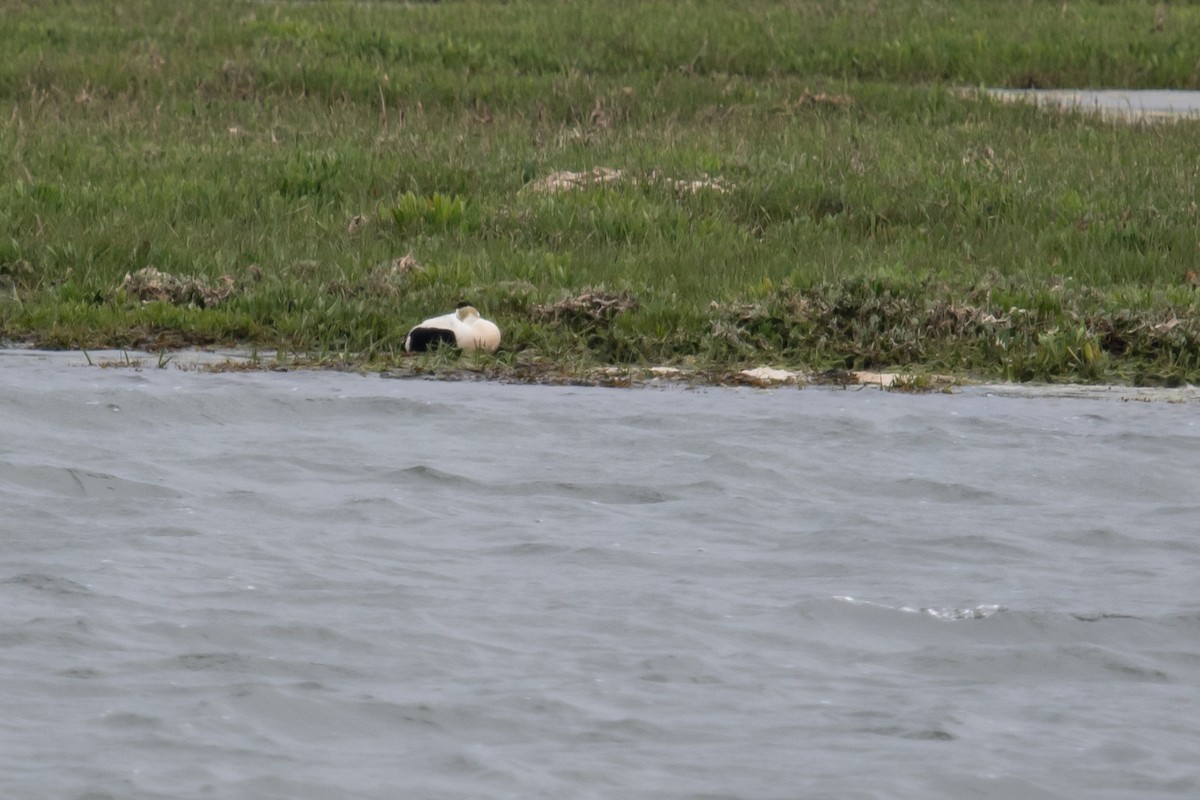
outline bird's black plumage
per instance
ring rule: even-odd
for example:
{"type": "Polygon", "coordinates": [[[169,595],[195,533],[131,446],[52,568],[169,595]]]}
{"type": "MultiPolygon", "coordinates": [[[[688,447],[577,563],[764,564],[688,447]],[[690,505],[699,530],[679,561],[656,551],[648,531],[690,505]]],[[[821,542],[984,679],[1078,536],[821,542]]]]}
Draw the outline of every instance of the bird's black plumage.
{"type": "Polygon", "coordinates": [[[415,327],[409,333],[406,345],[409,352],[424,352],[435,348],[442,344],[456,346],[456,334],[451,330],[442,328],[424,327],[415,327]]]}

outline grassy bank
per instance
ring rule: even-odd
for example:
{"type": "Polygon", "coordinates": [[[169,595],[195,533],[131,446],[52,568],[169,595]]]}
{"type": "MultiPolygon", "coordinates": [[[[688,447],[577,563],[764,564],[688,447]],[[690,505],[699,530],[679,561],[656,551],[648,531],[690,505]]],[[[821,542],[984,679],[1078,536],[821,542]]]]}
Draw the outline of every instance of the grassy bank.
{"type": "Polygon", "coordinates": [[[501,324],[506,341],[496,358],[469,361],[490,374],[526,374],[532,365],[574,372],[605,364],[681,364],[716,370],[762,364],[813,369],[892,367],[1022,380],[1194,381],[1200,378],[1199,140],[1196,123],[1130,125],[964,97],[955,86],[1200,87],[1200,9],[1142,3],[879,3],[789,2],[506,3],[0,2],[0,147],[12,156],[0,165],[0,339],[52,347],[170,347],[221,343],[374,366],[414,363],[399,352],[409,325],[467,299],[501,324]],[[576,184],[559,191],[539,191],[539,180],[569,169],[576,184]]]}

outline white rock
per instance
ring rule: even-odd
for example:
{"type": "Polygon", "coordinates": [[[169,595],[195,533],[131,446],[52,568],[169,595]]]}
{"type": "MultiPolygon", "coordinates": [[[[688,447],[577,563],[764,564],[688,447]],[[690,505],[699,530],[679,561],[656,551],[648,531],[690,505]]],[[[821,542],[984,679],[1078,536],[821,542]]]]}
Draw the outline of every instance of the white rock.
{"type": "Polygon", "coordinates": [[[795,383],[799,374],[785,370],[766,366],[741,371],[740,375],[756,382],[764,384],[785,383],[795,383]]]}

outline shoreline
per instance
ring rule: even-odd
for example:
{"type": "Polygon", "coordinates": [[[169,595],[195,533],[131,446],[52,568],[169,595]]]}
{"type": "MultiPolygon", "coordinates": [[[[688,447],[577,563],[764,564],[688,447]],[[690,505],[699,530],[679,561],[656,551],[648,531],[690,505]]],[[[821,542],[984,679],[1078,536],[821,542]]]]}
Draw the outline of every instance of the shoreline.
{"type": "Polygon", "coordinates": [[[1172,387],[1137,386],[1115,383],[1093,383],[997,382],[950,375],[903,371],[831,370],[827,371],[787,370],[764,365],[753,369],[711,370],[665,366],[597,367],[573,372],[544,365],[524,370],[493,362],[450,366],[432,366],[420,358],[407,359],[413,363],[374,368],[359,363],[298,359],[284,360],[236,348],[215,350],[193,349],[155,352],[139,350],[47,350],[30,347],[0,347],[0,358],[26,358],[61,362],[58,366],[142,370],[168,369],[203,373],[340,371],[395,380],[428,380],[448,382],[489,382],[537,386],[567,386],[626,389],[679,387],[699,389],[746,388],[765,390],[798,389],[872,390],[908,394],[981,394],[1030,399],[1063,398],[1180,403],[1200,402],[1200,386],[1189,384],[1172,387]]]}

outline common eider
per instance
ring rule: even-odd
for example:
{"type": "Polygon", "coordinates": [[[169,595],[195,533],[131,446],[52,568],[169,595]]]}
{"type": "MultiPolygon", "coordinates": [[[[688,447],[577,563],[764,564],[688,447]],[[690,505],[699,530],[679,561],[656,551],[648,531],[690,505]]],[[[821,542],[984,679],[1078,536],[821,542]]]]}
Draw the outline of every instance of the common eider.
{"type": "Polygon", "coordinates": [[[443,343],[453,345],[464,351],[479,349],[494,352],[499,346],[501,336],[499,328],[492,322],[482,318],[474,307],[464,304],[454,312],[425,320],[408,331],[403,348],[408,352],[423,352],[434,348],[443,343]]]}

